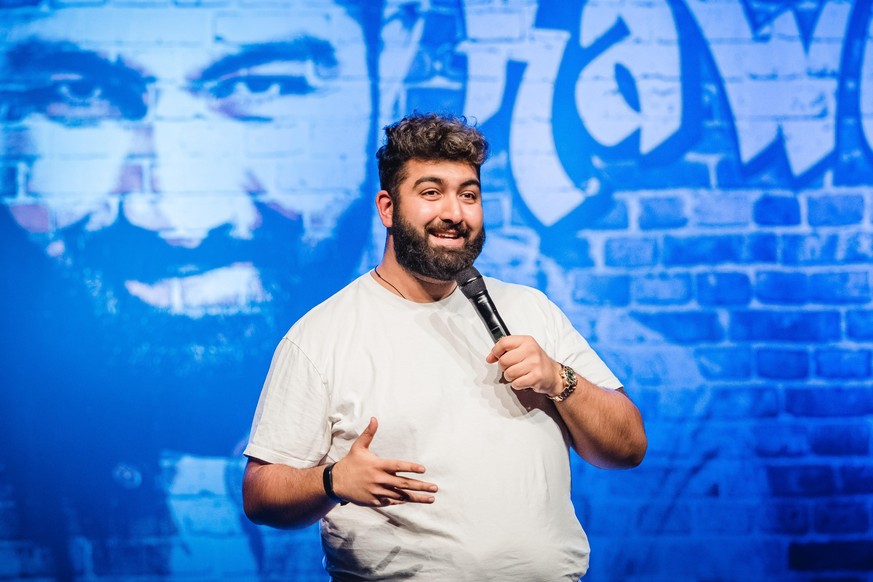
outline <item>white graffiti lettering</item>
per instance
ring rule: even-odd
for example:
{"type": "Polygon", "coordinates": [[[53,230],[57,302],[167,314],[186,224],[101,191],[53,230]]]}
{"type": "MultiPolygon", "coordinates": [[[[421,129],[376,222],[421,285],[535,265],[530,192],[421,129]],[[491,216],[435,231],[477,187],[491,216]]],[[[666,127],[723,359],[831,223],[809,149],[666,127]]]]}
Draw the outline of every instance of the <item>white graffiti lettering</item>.
{"type": "Polygon", "coordinates": [[[807,48],[805,48],[794,14],[789,11],[782,12],[763,30],[753,32],[740,2],[709,2],[701,0],[688,0],[687,4],[705,37],[719,74],[733,116],[741,161],[745,164],[753,160],[781,136],[791,171],[796,176],[802,175],[831,153],[835,146],[836,97],[843,41],[852,6],[843,2],[828,3],[823,9],[807,48]]]}
{"type": "Polygon", "coordinates": [[[621,21],[630,33],[596,57],[582,72],[576,85],[576,102],[578,111],[589,133],[600,143],[607,146],[617,145],[636,131],[640,132],[640,152],[644,155],[652,151],[680,129],[682,112],[680,54],[677,30],[671,11],[666,3],[616,4],[591,3],[586,5],[582,14],[580,44],[586,49],[621,21]],[[617,76],[619,71],[624,71],[632,77],[638,103],[629,103],[622,91],[617,76]]]}

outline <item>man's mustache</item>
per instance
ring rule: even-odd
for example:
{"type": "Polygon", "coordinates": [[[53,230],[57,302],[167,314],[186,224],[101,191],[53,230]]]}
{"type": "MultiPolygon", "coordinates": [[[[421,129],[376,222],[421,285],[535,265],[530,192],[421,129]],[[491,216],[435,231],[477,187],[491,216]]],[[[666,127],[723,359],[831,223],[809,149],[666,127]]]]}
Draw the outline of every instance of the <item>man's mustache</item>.
{"type": "Polygon", "coordinates": [[[232,236],[230,225],[213,229],[194,249],[170,244],[155,231],[139,227],[131,223],[122,212],[111,225],[95,230],[88,230],[87,219],[64,229],[63,236],[66,246],[67,258],[73,268],[91,270],[112,281],[120,282],[130,279],[149,283],[163,278],[179,276],[183,274],[194,275],[235,263],[253,263],[257,266],[272,265],[293,269],[293,250],[300,246],[303,235],[303,221],[290,219],[279,215],[265,206],[260,206],[262,222],[251,239],[242,239],[232,236]]]}
{"type": "Polygon", "coordinates": [[[455,224],[449,225],[444,224],[440,225],[431,225],[426,228],[426,232],[431,235],[437,236],[442,235],[453,234],[463,238],[468,238],[471,229],[463,222],[460,222],[455,224]]]}

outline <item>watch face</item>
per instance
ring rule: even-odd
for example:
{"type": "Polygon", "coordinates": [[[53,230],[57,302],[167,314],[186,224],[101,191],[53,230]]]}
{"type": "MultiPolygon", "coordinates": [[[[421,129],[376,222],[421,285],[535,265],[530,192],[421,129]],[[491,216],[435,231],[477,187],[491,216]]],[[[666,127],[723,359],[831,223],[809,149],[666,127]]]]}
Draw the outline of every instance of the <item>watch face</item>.
{"type": "Polygon", "coordinates": [[[569,387],[575,386],[577,382],[575,371],[571,368],[567,366],[563,367],[564,372],[566,384],[569,387]]]}

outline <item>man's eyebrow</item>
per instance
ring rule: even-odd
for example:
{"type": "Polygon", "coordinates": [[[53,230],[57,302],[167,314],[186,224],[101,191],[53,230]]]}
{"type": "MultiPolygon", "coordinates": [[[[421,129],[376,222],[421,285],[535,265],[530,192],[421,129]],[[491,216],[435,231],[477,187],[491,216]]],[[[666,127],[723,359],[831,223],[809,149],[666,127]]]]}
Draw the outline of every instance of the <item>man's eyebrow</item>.
{"type": "Polygon", "coordinates": [[[413,187],[416,187],[424,183],[431,182],[441,186],[445,184],[441,177],[433,176],[422,176],[413,183],[413,187]]]}
{"type": "Polygon", "coordinates": [[[290,41],[254,44],[244,46],[239,52],[226,56],[211,64],[192,80],[196,82],[206,82],[215,81],[243,69],[280,61],[312,61],[317,66],[327,70],[336,69],[338,63],[335,54],[333,45],[327,41],[309,36],[303,36],[290,41]]]}
{"type": "MultiPolygon", "coordinates": [[[[442,187],[446,183],[443,179],[437,176],[422,176],[414,182],[413,187],[416,187],[423,183],[430,182],[434,183],[442,187]]],[[[471,186],[481,187],[479,180],[475,179],[469,179],[459,185],[460,188],[471,186]]]]}
{"type": "Polygon", "coordinates": [[[2,67],[5,76],[14,73],[18,78],[26,81],[35,75],[49,74],[61,72],[86,73],[94,78],[111,79],[113,84],[120,86],[130,86],[143,85],[154,80],[119,60],[114,61],[96,52],[84,49],[73,43],[66,41],[47,41],[36,38],[24,41],[7,50],[4,57],[2,67]]]}

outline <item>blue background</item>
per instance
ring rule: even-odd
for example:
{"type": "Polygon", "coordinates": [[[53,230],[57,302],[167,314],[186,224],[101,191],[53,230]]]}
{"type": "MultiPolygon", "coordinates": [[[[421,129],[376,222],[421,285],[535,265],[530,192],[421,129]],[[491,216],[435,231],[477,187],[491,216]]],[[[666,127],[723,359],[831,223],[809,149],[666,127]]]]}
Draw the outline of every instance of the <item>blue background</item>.
{"type": "Polygon", "coordinates": [[[870,3],[835,0],[509,1],[364,2],[181,0],[57,1],[6,0],[2,4],[0,215],[0,384],[0,579],[324,579],[316,530],[276,531],[250,525],[240,510],[241,451],[273,348],[297,317],[379,261],[385,234],[374,218],[374,155],[381,127],[412,110],[462,113],[477,121],[493,145],[483,176],[488,243],[477,265],[486,274],[539,287],[557,302],[617,374],[645,417],[651,447],[643,464],[633,471],[602,472],[573,457],[573,502],[592,543],[590,580],[873,580],[873,289],[873,41],[870,3]]]}

